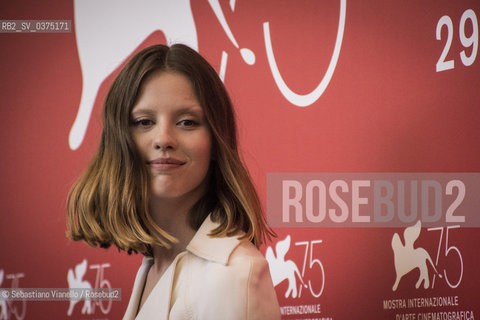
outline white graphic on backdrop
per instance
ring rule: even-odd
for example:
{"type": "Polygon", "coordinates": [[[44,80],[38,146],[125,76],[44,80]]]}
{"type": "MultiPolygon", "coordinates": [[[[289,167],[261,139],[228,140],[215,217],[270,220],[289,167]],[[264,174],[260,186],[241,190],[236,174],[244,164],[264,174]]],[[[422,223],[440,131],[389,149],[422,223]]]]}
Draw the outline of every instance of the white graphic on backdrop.
{"type": "Polygon", "coordinates": [[[297,298],[297,288],[296,275],[303,284],[303,280],[298,268],[296,264],[291,260],[285,261],[285,256],[290,248],[291,238],[289,234],[285,239],[281,241],[278,241],[275,247],[276,251],[276,257],[271,247],[268,247],[266,251],[266,259],[268,262],[274,286],[276,286],[283,281],[287,279],[288,281],[288,288],[285,294],[285,298],[289,297],[291,292],[293,298],[297,298]]]}
{"type": "MultiPolygon", "coordinates": [[[[198,44],[196,28],[191,9],[189,0],[141,0],[133,2],[126,0],[74,0],[75,29],[77,45],[83,80],[81,98],[77,114],[69,134],[69,145],[72,150],[78,149],[84,139],[99,87],[106,77],[112,73],[133,51],[140,43],[156,30],[160,30],[165,34],[168,44],[179,43],[184,43],[198,51],[198,44]]],[[[292,92],[283,79],[277,66],[271,42],[269,22],[264,23],[263,28],[267,57],[274,80],[280,91],[291,104],[302,107],[312,105],[325,91],[333,75],[339,57],[344,31],[346,11],[346,0],[340,0],[340,11],[337,35],[334,50],[327,70],[319,85],[310,93],[303,95],[292,92]]],[[[207,0],[229,40],[239,51],[244,61],[249,65],[255,64],[255,55],[251,49],[240,47],[229,26],[218,0],[207,0]]],[[[226,51],[222,51],[219,75],[223,82],[225,77],[228,55],[226,51]]],[[[233,13],[235,9],[235,0],[230,0],[229,4],[233,13]]]]}
{"type": "MultiPolygon", "coordinates": [[[[87,289],[111,289],[111,285],[109,281],[104,278],[104,269],[110,267],[110,263],[96,264],[91,264],[87,269],[88,263],[85,258],[83,261],[75,266],[75,272],[71,269],[68,270],[67,275],[68,284],[70,289],[74,288],[87,289]],[[88,269],[98,270],[96,272],[95,284],[93,288],[89,281],[84,280],[87,270],[88,269]]],[[[102,313],[107,314],[110,312],[112,304],[112,300],[106,301],[100,300],[91,302],[89,299],[85,299],[81,312],[83,314],[95,314],[95,306],[99,306],[102,313]]],[[[70,300],[70,302],[67,314],[70,317],[73,313],[74,307],[79,300],[70,300]]]]}
{"type": "MultiPolygon", "coordinates": [[[[7,318],[7,305],[6,300],[2,300],[4,299],[0,300],[0,320],[6,320],[7,318]]],[[[0,289],[3,282],[4,275],[4,271],[2,268],[0,271],[0,289]]]]}
{"type": "MultiPolygon", "coordinates": [[[[126,0],[74,0],[75,27],[77,46],[82,72],[83,83],[81,99],[77,115],[69,134],[69,145],[72,150],[76,150],[81,144],[85,135],[99,87],[106,77],[118,67],[133,51],[140,43],[156,30],[160,30],[165,34],[168,44],[183,43],[198,51],[198,45],[197,34],[189,0],[143,0],[134,2],[126,0]]],[[[245,62],[250,65],[255,64],[255,55],[249,48],[240,48],[226,20],[218,0],[208,0],[210,5],[225,33],[235,47],[240,50],[241,55],[245,62]]],[[[227,52],[222,51],[221,65],[219,75],[224,81],[228,56],[227,52]]],[[[234,11],[236,1],[230,0],[230,9],[234,11]]]]}
{"type": "MultiPolygon", "coordinates": [[[[83,261],[75,266],[75,272],[71,269],[68,270],[67,277],[69,288],[73,288],[92,289],[91,284],[87,281],[82,279],[86,275],[87,267],[87,261],[85,258],[83,261]]],[[[83,314],[91,314],[93,313],[90,299],[85,299],[81,312],[83,314]]],[[[70,300],[70,302],[67,314],[70,316],[72,315],[74,307],[79,300],[70,300]]]]}
{"type": "MultiPolygon", "coordinates": [[[[6,320],[10,319],[23,320],[26,314],[26,301],[22,299],[21,301],[5,300],[1,299],[0,302],[0,320],[6,320]]],[[[19,272],[21,273],[5,274],[4,269],[0,269],[0,287],[2,286],[4,278],[11,281],[10,289],[16,289],[20,288],[19,283],[20,279],[25,277],[25,273],[19,272]]],[[[3,296],[2,298],[7,298],[7,296],[3,296]]]]}
{"type": "Polygon", "coordinates": [[[141,0],[137,1],[121,0],[74,0],[75,32],[80,63],[82,71],[83,83],[81,99],[77,115],[69,135],[69,145],[72,150],[77,149],[82,143],[88,124],[99,87],[106,77],[118,67],[133,51],[136,47],[152,33],[157,30],[163,31],[169,44],[179,42],[184,43],[195,49],[198,48],[197,35],[189,0],[141,0]]]}
{"type": "MultiPolygon", "coordinates": [[[[226,20],[220,5],[219,0],[209,0],[209,3],[217,18],[224,31],[229,39],[236,48],[240,50],[240,53],[244,61],[249,65],[255,64],[255,54],[250,49],[246,48],[240,48],[226,20]]],[[[226,51],[222,51],[221,63],[220,64],[219,76],[223,82],[225,77],[228,55],[226,51]]],[[[235,9],[235,0],[230,0],[230,7],[233,13],[235,9]]]]}
{"type": "Polygon", "coordinates": [[[421,230],[421,222],[419,221],[413,226],[407,227],[404,232],[404,237],[405,245],[402,244],[400,237],[397,233],[394,234],[391,245],[394,253],[394,260],[396,275],[396,279],[392,289],[393,291],[397,290],[400,281],[402,277],[411,271],[418,268],[420,272],[420,276],[415,286],[418,289],[423,281],[425,289],[429,288],[430,282],[427,261],[428,261],[435,272],[441,279],[442,277],[437,271],[433,262],[430,256],[426,250],[422,248],[414,248],[414,243],[419,237],[421,230]]]}
{"type": "Polygon", "coordinates": [[[280,91],[289,102],[300,107],[305,107],[314,103],[323,93],[327,87],[332,77],[337,64],[341,48],[343,37],[345,24],[346,10],[346,0],[340,0],[340,9],[338,30],[334,49],[328,68],[323,78],[317,87],[312,92],[303,95],[293,92],[288,86],[283,79],[278,68],[273,51],[270,32],[269,22],[264,22],[263,26],[265,46],[266,48],[269,65],[275,81],[280,91]]]}
{"type": "MultiPolygon", "coordinates": [[[[255,63],[255,55],[250,49],[246,48],[240,48],[229,26],[228,25],[220,5],[218,0],[210,0],[208,1],[214,12],[221,25],[227,36],[232,43],[236,48],[240,50],[241,55],[243,59],[247,64],[252,65],[255,63]]],[[[233,5],[231,1],[230,4],[231,8],[233,12],[235,4],[233,0],[233,5]]]]}

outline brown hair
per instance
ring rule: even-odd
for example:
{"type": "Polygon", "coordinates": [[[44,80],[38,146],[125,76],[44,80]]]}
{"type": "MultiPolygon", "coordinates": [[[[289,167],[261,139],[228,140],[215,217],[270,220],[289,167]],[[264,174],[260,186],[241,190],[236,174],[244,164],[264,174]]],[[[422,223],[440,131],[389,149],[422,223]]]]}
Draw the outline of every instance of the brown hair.
{"type": "Polygon", "coordinates": [[[247,171],[240,158],[238,153],[234,110],[226,89],[215,71],[204,58],[195,51],[184,45],[177,44],[170,47],[163,45],[155,45],[142,50],[130,60],[115,79],[106,97],[103,115],[104,125],[99,148],[89,167],[72,188],[67,200],[67,236],[73,240],[83,240],[92,246],[108,247],[113,244],[122,250],[140,252],[146,255],[152,255],[152,245],[168,246],[177,239],[157,226],[149,214],[148,204],[149,186],[149,175],[142,163],[130,134],[131,111],[139,93],[142,85],[147,76],[157,71],[169,71],[181,73],[191,81],[198,100],[202,107],[212,135],[213,147],[212,161],[210,165],[207,192],[191,209],[189,215],[189,223],[196,231],[210,212],[213,220],[220,223],[219,227],[212,231],[211,236],[230,236],[242,230],[246,233],[242,238],[247,238],[258,246],[268,237],[274,235],[273,231],[267,226],[257,194],[247,171]]]}

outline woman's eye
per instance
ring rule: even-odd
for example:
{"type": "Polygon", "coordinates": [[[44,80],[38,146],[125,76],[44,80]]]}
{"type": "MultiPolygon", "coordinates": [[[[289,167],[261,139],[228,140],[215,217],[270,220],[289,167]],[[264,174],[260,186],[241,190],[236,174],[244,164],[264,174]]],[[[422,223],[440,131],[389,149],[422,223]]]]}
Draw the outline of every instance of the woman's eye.
{"type": "Polygon", "coordinates": [[[179,122],[179,125],[183,127],[189,128],[197,126],[199,124],[196,121],[188,119],[184,120],[183,120],[179,122]]]}
{"type": "Polygon", "coordinates": [[[141,127],[147,127],[152,125],[153,123],[154,122],[148,119],[138,119],[140,120],[136,120],[133,122],[134,126],[141,127]]]}

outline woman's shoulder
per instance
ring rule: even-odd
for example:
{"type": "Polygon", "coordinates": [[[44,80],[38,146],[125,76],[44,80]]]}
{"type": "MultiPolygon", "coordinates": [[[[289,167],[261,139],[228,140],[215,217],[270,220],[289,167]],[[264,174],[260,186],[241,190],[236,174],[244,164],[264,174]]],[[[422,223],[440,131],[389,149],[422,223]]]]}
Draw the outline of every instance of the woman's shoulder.
{"type": "Polygon", "coordinates": [[[242,233],[228,237],[222,237],[206,236],[202,238],[197,238],[191,241],[187,249],[192,256],[191,260],[204,265],[205,267],[209,265],[215,269],[221,269],[227,272],[231,270],[233,272],[249,273],[252,268],[264,268],[269,266],[265,258],[255,245],[247,239],[242,239],[242,233]]]}
{"type": "Polygon", "coordinates": [[[236,248],[232,251],[227,264],[232,266],[237,265],[247,265],[251,268],[255,268],[268,267],[268,264],[265,258],[259,250],[249,241],[241,241],[236,248]]]}
{"type": "Polygon", "coordinates": [[[264,260],[263,256],[255,246],[251,242],[244,238],[241,237],[246,235],[241,231],[234,235],[228,236],[212,236],[211,232],[219,226],[216,222],[212,221],[209,215],[205,220],[197,231],[197,232],[188,245],[186,249],[193,255],[206,261],[215,262],[225,265],[229,265],[238,263],[242,264],[246,258],[247,262],[256,261],[260,261],[264,260]]]}
{"type": "Polygon", "coordinates": [[[221,315],[225,319],[279,319],[279,308],[269,270],[268,263],[260,251],[248,240],[242,240],[233,248],[225,264],[193,255],[189,255],[188,277],[189,297],[186,297],[189,305],[196,314],[209,315],[221,315]]]}
{"type": "Polygon", "coordinates": [[[217,243],[210,248],[199,249],[195,250],[190,250],[190,256],[187,263],[194,268],[199,267],[205,276],[209,275],[209,269],[213,270],[212,275],[221,277],[222,273],[228,276],[230,274],[235,277],[240,279],[242,275],[246,275],[250,274],[252,270],[263,269],[268,268],[268,264],[265,258],[262,254],[252,243],[247,240],[238,240],[235,238],[216,238],[211,241],[217,243]],[[218,250],[206,250],[215,248],[218,250]]]}

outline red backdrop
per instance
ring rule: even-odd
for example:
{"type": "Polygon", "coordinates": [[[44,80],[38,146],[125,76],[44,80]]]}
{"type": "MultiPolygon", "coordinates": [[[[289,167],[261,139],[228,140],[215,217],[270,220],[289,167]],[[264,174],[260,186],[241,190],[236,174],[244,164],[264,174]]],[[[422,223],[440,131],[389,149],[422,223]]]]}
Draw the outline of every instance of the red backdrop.
{"type": "MultiPolygon", "coordinates": [[[[280,172],[479,172],[480,114],[480,65],[478,55],[478,20],[480,5],[479,1],[260,1],[210,1],[182,1],[178,8],[159,2],[154,10],[137,3],[134,11],[117,2],[99,5],[56,0],[40,1],[0,2],[0,20],[33,19],[72,20],[73,33],[0,33],[0,123],[0,275],[0,288],[68,288],[67,273],[86,258],[87,262],[83,280],[95,287],[107,283],[122,290],[122,301],[94,306],[92,314],[82,314],[79,302],[68,316],[69,302],[20,302],[0,304],[0,319],[36,319],[67,318],[78,319],[119,318],[123,315],[141,257],[110,250],[93,249],[82,243],[72,243],[65,238],[65,203],[69,188],[85,167],[96,149],[101,129],[100,114],[105,93],[123,62],[135,52],[151,44],[170,40],[187,41],[199,50],[223,76],[237,111],[241,151],[266,206],[267,173],[280,172]],[[92,113],[80,144],[75,150],[68,141],[87,84],[95,76],[85,70],[96,70],[94,60],[100,66],[113,65],[101,75],[99,84],[93,90],[92,113]],[[323,82],[324,90],[305,107],[295,105],[300,99],[287,99],[277,84],[269,61],[265,35],[266,21],[271,35],[271,44],[277,67],[288,88],[299,95],[307,95],[323,82]],[[100,60],[118,47],[124,50],[118,61],[100,60]],[[255,56],[255,63],[242,57],[239,48],[248,48],[255,56]],[[172,28],[177,15],[183,29],[172,28]],[[337,45],[338,60],[331,62],[337,45]],[[339,38],[338,27],[343,25],[343,33],[339,38]],[[344,19],[341,12],[342,2],[345,6],[344,19]]],[[[273,267],[280,280],[276,287],[284,319],[410,319],[407,314],[414,314],[416,319],[426,319],[423,314],[443,317],[462,312],[480,317],[478,297],[480,255],[476,244],[480,238],[479,229],[463,227],[433,230],[422,229],[414,247],[426,249],[441,274],[448,274],[449,281],[435,276],[432,266],[428,266],[429,287],[414,288],[420,273],[417,268],[403,276],[396,290],[391,290],[396,278],[392,238],[397,232],[403,241],[403,228],[276,228],[279,237],[262,248],[263,253],[270,247],[278,265],[273,267]],[[423,307],[408,305],[421,297],[457,299],[455,305],[423,307]],[[302,286],[299,275],[287,280],[293,272],[292,262],[299,269],[306,286],[302,286]],[[274,246],[289,235],[291,244],[284,249],[274,246]],[[281,250],[286,254],[283,261],[278,257],[281,250]]]]}

